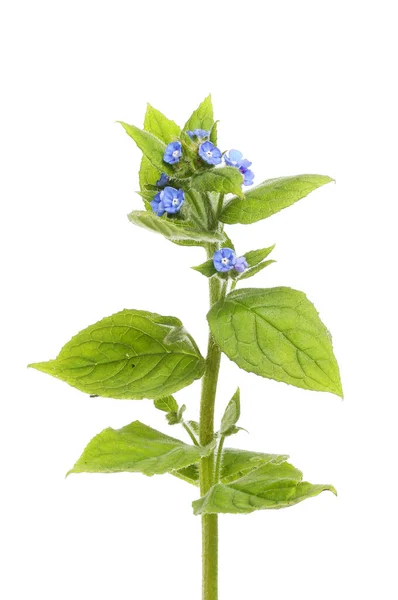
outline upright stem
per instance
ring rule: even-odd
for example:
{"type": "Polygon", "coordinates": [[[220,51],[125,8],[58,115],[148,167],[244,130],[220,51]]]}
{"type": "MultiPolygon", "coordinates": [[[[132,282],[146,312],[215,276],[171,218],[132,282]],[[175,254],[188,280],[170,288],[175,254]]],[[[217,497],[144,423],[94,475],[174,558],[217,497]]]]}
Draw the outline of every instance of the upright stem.
{"type": "MultiPolygon", "coordinates": [[[[214,412],[217,384],[220,365],[221,353],[209,331],[208,346],[205,370],[202,382],[202,388],[200,410],[199,436],[201,445],[206,445],[212,442],[214,437],[214,412]]],[[[216,514],[204,514],[202,518],[202,600],[218,600],[218,518],[216,514]]],[[[214,451],[200,460],[200,492],[203,497],[215,482],[214,451]]],[[[209,280],[210,296],[210,307],[225,295],[226,289],[225,283],[215,276],[209,280]]],[[[217,244],[208,246],[208,257],[210,258],[217,249],[217,244]]]]}

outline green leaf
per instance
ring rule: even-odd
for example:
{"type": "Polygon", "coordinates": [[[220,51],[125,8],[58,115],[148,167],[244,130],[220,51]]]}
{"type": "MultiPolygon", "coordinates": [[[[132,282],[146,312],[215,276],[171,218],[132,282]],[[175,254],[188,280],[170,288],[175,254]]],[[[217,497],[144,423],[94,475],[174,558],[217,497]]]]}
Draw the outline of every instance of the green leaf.
{"type": "Polygon", "coordinates": [[[218,232],[209,232],[200,230],[192,223],[188,221],[180,221],[175,219],[171,219],[166,216],[160,217],[147,211],[132,211],[128,216],[129,220],[136,225],[163,235],[163,236],[172,241],[189,241],[194,245],[199,246],[209,242],[223,241],[224,237],[223,234],[218,232]]]}
{"type": "Polygon", "coordinates": [[[288,463],[276,464],[271,462],[254,470],[230,484],[215,484],[206,495],[193,503],[195,515],[221,513],[244,514],[250,513],[256,510],[285,508],[291,506],[308,498],[316,496],[327,489],[337,495],[333,485],[314,485],[302,481],[302,473],[288,463]]]}
{"type": "Polygon", "coordinates": [[[46,362],[31,364],[29,366],[58,378],[86,393],[121,399],[161,398],[187,386],[203,375],[204,361],[192,337],[187,333],[179,319],[172,317],[167,317],[144,311],[126,309],[102,320],[78,333],[64,346],[56,359],[46,362]]]}
{"type": "MultiPolygon", "coordinates": [[[[140,168],[139,173],[139,180],[140,188],[141,192],[146,194],[146,199],[148,199],[149,195],[147,192],[147,186],[155,184],[160,177],[160,173],[159,169],[155,168],[151,163],[146,157],[147,156],[142,156],[140,168]]],[[[152,191],[150,194],[152,200],[156,192],[152,191]]]]}
{"type": "Polygon", "coordinates": [[[210,131],[210,135],[209,138],[211,142],[215,145],[217,145],[217,125],[218,121],[215,121],[210,131]]]}
{"type": "Polygon", "coordinates": [[[154,400],[154,406],[159,410],[165,412],[177,412],[178,410],[178,404],[174,397],[170,395],[160,398],[154,400]]]}
{"type": "Polygon", "coordinates": [[[239,387],[227,406],[221,421],[220,435],[227,436],[235,432],[235,426],[239,419],[240,415],[240,392],[239,387]]]}
{"type": "Polygon", "coordinates": [[[169,473],[197,462],[201,456],[208,454],[209,448],[192,446],[162,433],[138,421],[134,422],[118,430],[110,428],[105,429],[91,440],[74,466],[67,474],[76,473],[100,473],[139,472],[149,476],[160,474],[169,473]]]}
{"type": "Polygon", "coordinates": [[[207,277],[211,277],[216,274],[217,274],[217,270],[215,269],[213,260],[209,259],[200,265],[192,267],[192,269],[197,271],[207,277]]]}
{"type": "Polygon", "coordinates": [[[144,123],[144,130],[152,134],[166,144],[179,138],[181,131],[180,127],[173,121],[169,119],[163,114],[148,103],[144,123]]]}
{"type": "Polygon", "coordinates": [[[239,170],[233,167],[227,166],[207,170],[193,177],[192,176],[191,184],[192,188],[202,193],[207,192],[214,192],[226,194],[228,193],[232,193],[236,194],[242,198],[244,197],[241,187],[243,181],[243,177],[239,170]]]}
{"type": "Polygon", "coordinates": [[[221,221],[228,224],[250,224],[266,218],[289,206],[308,195],[312,191],[334,180],[328,176],[318,175],[299,175],[268,180],[256,187],[245,193],[245,199],[238,197],[233,198],[226,203],[220,217],[221,221]]]}
{"type": "Polygon", "coordinates": [[[256,265],[265,259],[272,251],[275,247],[275,244],[272,246],[248,252],[244,255],[249,266],[252,267],[256,265]]]}
{"type": "Polygon", "coordinates": [[[120,123],[128,135],[132,138],[151,164],[159,171],[172,175],[174,171],[168,164],[163,161],[163,158],[166,146],[163,142],[150,133],[133,126],[120,121],[120,123]]]}
{"type": "Polygon", "coordinates": [[[251,277],[255,275],[262,270],[271,264],[272,264],[276,262],[275,260],[269,260],[260,263],[250,269],[245,270],[238,278],[240,280],[246,279],[251,277]]]}
{"type": "Polygon", "coordinates": [[[198,129],[203,129],[207,131],[211,131],[214,122],[213,109],[211,95],[208,95],[205,99],[193,113],[184,126],[183,131],[198,129]]]}
{"type": "Polygon", "coordinates": [[[241,368],[255,374],[306,389],[332,392],[342,397],[342,390],[338,366],[333,352],[330,334],[321,321],[315,308],[302,292],[285,287],[266,289],[244,289],[234,291],[213,306],[208,313],[208,320],[215,340],[223,352],[241,368]]]}
{"type": "MultiPolygon", "coordinates": [[[[261,466],[271,462],[278,464],[288,459],[288,455],[282,455],[268,454],[248,451],[231,448],[224,448],[222,456],[222,461],[220,479],[222,483],[229,483],[256,469],[261,466]]],[[[172,474],[194,485],[199,485],[199,471],[198,464],[193,464],[188,467],[172,474]]]]}

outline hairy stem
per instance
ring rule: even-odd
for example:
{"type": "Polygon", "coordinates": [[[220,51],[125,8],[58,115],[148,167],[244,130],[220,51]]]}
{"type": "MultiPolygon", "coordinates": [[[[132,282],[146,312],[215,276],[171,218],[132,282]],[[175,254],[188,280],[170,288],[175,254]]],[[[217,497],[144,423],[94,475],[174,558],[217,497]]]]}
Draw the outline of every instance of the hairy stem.
{"type": "Polygon", "coordinates": [[[215,478],[215,483],[219,483],[220,479],[221,465],[223,448],[225,439],[225,435],[221,435],[218,447],[216,459],[215,469],[215,473],[214,480],[215,478]]]}
{"type": "Polygon", "coordinates": [[[186,431],[194,444],[194,445],[199,446],[199,442],[197,441],[196,437],[190,428],[188,424],[184,421],[182,423],[183,427],[186,431]]]}
{"type": "MultiPolygon", "coordinates": [[[[201,445],[206,445],[212,442],[214,438],[214,412],[217,384],[220,365],[221,353],[209,331],[208,347],[205,370],[202,382],[199,435],[201,445]]],[[[202,517],[202,600],[218,600],[218,518],[216,514],[206,514],[202,517]]],[[[200,459],[200,492],[203,497],[215,482],[214,451],[208,456],[200,459]]],[[[209,280],[210,296],[210,307],[226,294],[226,282],[222,281],[217,277],[213,277],[209,280]]],[[[208,245],[208,258],[212,257],[214,252],[219,247],[215,244],[208,245]]]]}

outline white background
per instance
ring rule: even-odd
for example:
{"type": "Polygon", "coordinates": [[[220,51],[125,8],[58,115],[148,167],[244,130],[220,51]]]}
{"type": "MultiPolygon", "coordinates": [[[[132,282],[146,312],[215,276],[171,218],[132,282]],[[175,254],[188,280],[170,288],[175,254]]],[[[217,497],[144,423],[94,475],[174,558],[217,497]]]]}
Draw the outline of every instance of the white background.
{"type": "MultiPolygon", "coordinates": [[[[123,308],[145,309],[180,317],[205,353],[207,292],[205,279],[189,268],[205,259],[200,249],[183,249],[129,223],[125,214],[139,206],[138,183],[139,151],[115,121],[119,119],[141,126],[147,101],[181,124],[208,93],[212,92],[221,148],[239,147],[252,161],[257,183],[267,178],[311,172],[331,175],[337,180],[285,211],[258,224],[228,228],[240,253],[277,242],[274,256],[278,261],[251,282],[256,286],[288,285],[306,291],[333,334],[335,352],[341,366],[345,398],[305,391],[247,374],[224,358],[218,401],[218,416],[239,382],[242,394],[242,425],[251,431],[235,438],[234,445],[269,452],[289,453],[308,481],[334,483],[340,496],[325,493],[288,510],[220,518],[220,599],[305,599],[397,598],[396,560],[397,510],[396,278],[397,164],[396,22],[393,2],[341,1],[307,2],[183,2],[19,1],[2,1],[0,16],[1,93],[0,127],[2,300],[1,504],[2,596],[5,600],[38,598],[45,600],[122,598],[192,600],[200,599],[200,522],[190,512],[197,490],[169,476],[146,478],[138,474],[64,476],[91,437],[107,426],[120,427],[136,419],[168,431],[163,415],[154,410],[152,403],[90,398],[55,379],[26,368],[27,363],[54,358],[62,345],[81,328],[123,308]]],[[[190,419],[198,415],[198,382],[176,396],[188,405],[190,419]]]]}

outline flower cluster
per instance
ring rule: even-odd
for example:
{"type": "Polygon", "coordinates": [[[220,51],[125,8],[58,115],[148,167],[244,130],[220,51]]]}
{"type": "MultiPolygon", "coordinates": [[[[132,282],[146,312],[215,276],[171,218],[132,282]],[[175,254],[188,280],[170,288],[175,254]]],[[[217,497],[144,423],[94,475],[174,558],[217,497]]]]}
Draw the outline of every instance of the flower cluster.
{"type": "Polygon", "coordinates": [[[227,272],[233,269],[239,273],[243,272],[248,268],[248,264],[244,256],[237,258],[235,253],[233,249],[227,248],[223,248],[216,251],[213,256],[213,264],[217,271],[222,272],[227,272]]]}
{"type": "MultiPolygon", "coordinates": [[[[217,165],[222,163],[223,155],[219,148],[214,145],[208,138],[210,137],[210,132],[202,129],[186,130],[186,134],[194,141],[200,142],[198,148],[199,157],[208,164],[213,165],[217,165]]],[[[244,177],[243,185],[247,186],[252,185],[254,178],[254,173],[248,168],[253,164],[248,160],[243,158],[243,154],[235,148],[224,154],[225,163],[229,166],[237,167],[244,177]]],[[[174,164],[178,162],[182,156],[182,146],[180,142],[176,141],[168,144],[165,150],[163,160],[169,164],[174,164]]]]}
{"type": "Polygon", "coordinates": [[[151,206],[153,210],[157,216],[162,216],[165,212],[169,214],[174,214],[178,212],[184,202],[184,194],[183,190],[176,189],[170,186],[166,186],[165,188],[157,193],[151,202],[151,206]]]}

